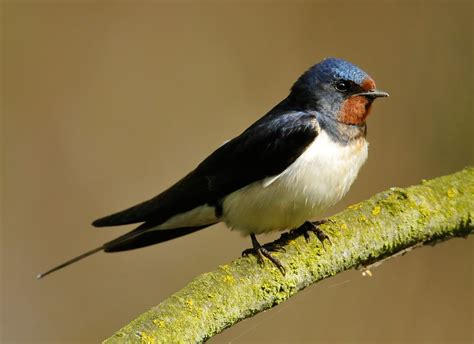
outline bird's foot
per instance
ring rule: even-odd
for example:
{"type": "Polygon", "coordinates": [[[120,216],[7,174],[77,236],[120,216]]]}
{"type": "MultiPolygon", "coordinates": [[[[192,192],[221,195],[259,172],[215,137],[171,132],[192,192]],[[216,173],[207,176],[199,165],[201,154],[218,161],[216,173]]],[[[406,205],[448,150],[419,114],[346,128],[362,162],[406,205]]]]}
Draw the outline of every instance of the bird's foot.
{"type": "Polygon", "coordinates": [[[266,249],[271,252],[286,252],[286,248],[281,245],[280,243],[276,242],[272,242],[265,244],[262,246],[266,249]]]}
{"type": "Polygon", "coordinates": [[[284,276],[286,271],[283,265],[280,260],[272,255],[269,251],[286,251],[283,247],[276,245],[272,243],[267,245],[262,246],[257,240],[254,234],[250,234],[252,242],[253,248],[247,249],[242,252],[242,257],[251,254],[256,254],[260,263],[263,264],[264,262],[264,257],[270,260],[280,271],[284,276]]]}
{"type": "Polygon", "coordinates": [[[324,243],[326,239],[330,244],[332,244],[330,238],[319,226],[323,224],[329,223],[333,223],[333,221],[329,219],[325,219],[313,222],[307,221],[302,225],[296,229],[294,230],[304,235],[306,242],[310,242],[310,237],[309,232],[313,232],[317,237],[322,244],[324,249],[325,248],[324,243]]]}

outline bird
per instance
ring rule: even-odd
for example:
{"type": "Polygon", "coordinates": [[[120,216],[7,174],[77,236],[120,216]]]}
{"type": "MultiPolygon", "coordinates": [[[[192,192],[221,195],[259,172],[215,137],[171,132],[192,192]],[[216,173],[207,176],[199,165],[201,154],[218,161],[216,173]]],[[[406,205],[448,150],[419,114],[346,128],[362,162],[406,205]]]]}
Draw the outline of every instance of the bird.
{"type": "Polygon", "coordinates": [[[367,128],[366,121],[375,98],[388,97],[388,93],[377,89],[373,78],[357,66],[343,59],[331,57],[324,59],[304,72],[291,87],[288,96],[239,135],[223,144],[207,157],[194,169],[173,185],[153,198],[126,209],[95,220],[91,225],[99,227],[139,224],[136,228],[127,233],[96,248],[67,261],[36,276],[40,278],[100,251],[111,252],[125,251],[153,245],[189,234],[221,222],[231,229],[250,236],[252,243],[251,251],[257,254],[260,260],[268,257],[284,274],[284,268],[280,261],[258,242],[256,235],[264,233],[302,228],[320,233],[323,240],[326,236],[317,228],[321,221],[311,222],[325,210],[341,200],[355,180],[368,155],[367,128]]]}

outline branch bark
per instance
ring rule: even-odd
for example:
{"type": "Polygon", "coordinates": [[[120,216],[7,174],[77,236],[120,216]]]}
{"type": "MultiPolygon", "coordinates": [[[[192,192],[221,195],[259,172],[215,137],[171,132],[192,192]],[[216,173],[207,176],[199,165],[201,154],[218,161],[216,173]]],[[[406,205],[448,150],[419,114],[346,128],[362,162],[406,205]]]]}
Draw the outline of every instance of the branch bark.
{"type": "Polygon", "coordinates": [[[470,167],[451,175],[425,181],[419,185],[406,188],[392,188],[349,208],[332,218],[333,222],[320,226],[331,237],[332,245],[327,245],[325,250],[317,239],[313,239],[308,243],[301,237],[285,234],[276,242],[285,248],[287,252],[275,253],[287,269],[284,277],[273,264],[259,265],[255,256],[242,257],[213,271],[199,276],[182,289],[155,307],[144,313],[103,342],[105,343],[142,342],[147,343],[202,342],[236,323],[257,313],[277,305],[311,284],[351,268],[365,268],[410,249],[460,236],[466,237],[474,232],[474,168],[470,167]]]}

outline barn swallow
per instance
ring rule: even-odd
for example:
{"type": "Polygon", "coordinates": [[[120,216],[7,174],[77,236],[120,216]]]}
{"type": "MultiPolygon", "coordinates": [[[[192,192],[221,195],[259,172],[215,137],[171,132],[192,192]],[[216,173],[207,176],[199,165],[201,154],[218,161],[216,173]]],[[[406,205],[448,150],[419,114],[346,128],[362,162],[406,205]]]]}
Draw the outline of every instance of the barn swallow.
{"type": "Polygon", "coordinates": [[[293,85],[288,96],[238,136],[219,147],[193,170],[175,184],[155,197],[132,207],[94,221],[92,225],[98,227],[140,224],[137,228],[117,238],[37,276],[40,278],[99,251],[111,252],[124,251],[156,244],[189,234],[220,222],[251,237],[254,252],[262,259],[266,256],[284,271],[280,261],[271,255],[256,239],[257,234],[305,227],[324,210],[338,202],[348,191],[368,156],[367,129],[366,120],[370,112],[373,101],[379,97],[387,97],[388,93],[376,89],[374,80],[360,68],[342,59],[328,58],[305,71],[293,85]]]}

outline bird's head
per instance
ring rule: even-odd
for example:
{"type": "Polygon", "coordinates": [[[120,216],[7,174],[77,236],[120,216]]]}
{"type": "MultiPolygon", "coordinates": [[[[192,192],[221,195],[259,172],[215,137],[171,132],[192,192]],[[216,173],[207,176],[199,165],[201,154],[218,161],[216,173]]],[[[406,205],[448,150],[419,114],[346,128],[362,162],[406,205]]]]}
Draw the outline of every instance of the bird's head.
{"type": "Polygon", "coordinates": [[[374,80],[366,73],[356,66],[344,60],[335,58],[328,58],[308,69],[296,82],[291,89],[290,97],[301,105],[307,110],[315,110],[326,116],[330,116],[335,120],[344,124],[357,125],[363,124],[369,114],[372,102],[379,97],[387,97],[388,93],[376,89],[374,80]]]}

